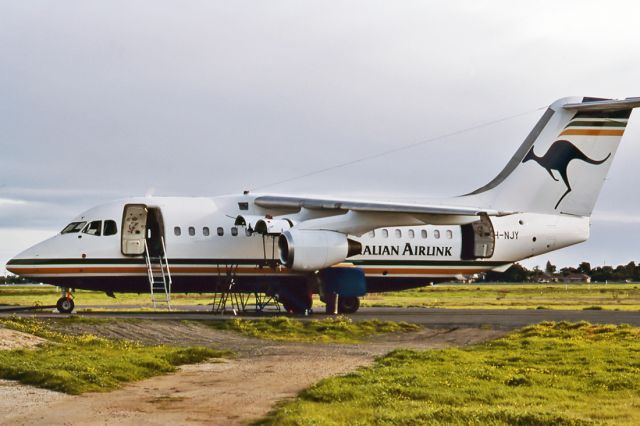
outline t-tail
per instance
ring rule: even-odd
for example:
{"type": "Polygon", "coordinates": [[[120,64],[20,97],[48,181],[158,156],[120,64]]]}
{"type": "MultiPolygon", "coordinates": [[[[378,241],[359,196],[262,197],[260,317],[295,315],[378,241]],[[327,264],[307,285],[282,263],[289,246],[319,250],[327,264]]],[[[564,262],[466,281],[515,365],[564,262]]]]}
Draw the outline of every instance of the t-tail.
{"type": "Polygon", "coordinates": [[[586,98],[562,98],[550,106],[503,170],[488,184],[462,197],[466,203],[495,209],[525,212],[568,214],[580,216],[590,216],[623,135],[633,108],[640,107],[640,98],[628,98],[624,100],[586,98]]]}

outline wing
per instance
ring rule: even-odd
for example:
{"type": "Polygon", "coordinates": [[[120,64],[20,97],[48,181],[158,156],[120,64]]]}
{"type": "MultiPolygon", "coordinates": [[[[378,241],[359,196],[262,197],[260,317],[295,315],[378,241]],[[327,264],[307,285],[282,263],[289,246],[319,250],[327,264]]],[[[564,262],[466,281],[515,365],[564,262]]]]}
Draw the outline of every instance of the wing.
{"type": "Polygon", "coordinates": [[[274,195],[261,195],[254,199],[255,205],[266,210],[291,211],[290,215],[282,215],[295,223],[296,227],[300,229],[319,229],[332,230],[354,235],[361,235],[373,229],[388,226],[404,226],[429,224],[440,225],[457,225],[469,223],[480,220],[481,216],[502,216],[514,213],[474,207],[449,205],[429,204],[394,203],[358,200],[286,196],[274,195]]]}
{"type": "Polygon", "coordinates": [[[422,214],[433,215],[466,215],[477,216],[481,214],[485,214],[489,216],[501,216],[514,213],[460,206],[431,205],[400,203],[384,203],[368,201],[336,199],[278,196],[265,195],[257,197],[254,202],[258,206],[271,209],[300,209],[304,208],[313,210],[373,212],[382,213],[400,213],[422,215],[422,214]]]}

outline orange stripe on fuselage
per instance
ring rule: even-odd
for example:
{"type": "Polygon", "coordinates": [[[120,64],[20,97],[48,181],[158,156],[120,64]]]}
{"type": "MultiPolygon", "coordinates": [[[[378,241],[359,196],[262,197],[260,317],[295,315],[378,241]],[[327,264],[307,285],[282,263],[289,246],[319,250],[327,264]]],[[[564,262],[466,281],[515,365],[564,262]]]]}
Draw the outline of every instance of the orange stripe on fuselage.
{"type": "Polygon", "coordinates": [[[624,133],[624,129],[620,130],[621,129],[567,129],[560,134],[560,136],[567,135],[581,135],[602,136],[622,136],[624,133]]]}

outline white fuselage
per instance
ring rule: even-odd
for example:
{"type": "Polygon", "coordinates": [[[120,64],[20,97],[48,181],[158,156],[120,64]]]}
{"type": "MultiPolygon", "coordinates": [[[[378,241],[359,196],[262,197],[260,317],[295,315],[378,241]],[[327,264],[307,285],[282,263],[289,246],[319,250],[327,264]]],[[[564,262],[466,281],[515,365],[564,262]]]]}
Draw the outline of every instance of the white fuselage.
{"type": "MultiPolygon", "coordinates": [[[[235,267],[239,277],[251,278],[248,282],[258,285],[261,280],[298,278],[309,274],[289,270],[278,262],[277,238],[248,232],[247,227],[235,225],[237,215],[281,216],[291,212],[269,210],[254,206],[252,194],[211,198],[161,197],[124,199],[90,209],[72,221],[82,223],[114,221],[118,227],[116,234],[96,236],[83,231],[59,234],[22,252],[8,263],[7,269],[20,275],[67,287],[122,291],[141,291],[146,274],[143,255],[123,255],[122,244],[123,208],[129,204],[142,204],[161,211],[166,252],[176,285],[176,291],[207,291],[207,285],[230,267],[235,267]]],[[[393,289],[393,283],[408,279],[424,284],[437,280],[445,280],[493,270],[504,270],[514,262],[584,241],[589,237],[589,219],[584,217],[523,213],[491,218],[495,236],[495,249],[491,257],[483,259],[462,259],[463,237],[461,225],[425,225],[384,227],[359,235],[348,236],[362,244],[362,253],[347,259],[342,263],[362,268],[369,283],[387,281],[385,288],[393,289]]],[[[305,211],[291,214],[298,215],[313,216],[314,212],[305,211]]]]}

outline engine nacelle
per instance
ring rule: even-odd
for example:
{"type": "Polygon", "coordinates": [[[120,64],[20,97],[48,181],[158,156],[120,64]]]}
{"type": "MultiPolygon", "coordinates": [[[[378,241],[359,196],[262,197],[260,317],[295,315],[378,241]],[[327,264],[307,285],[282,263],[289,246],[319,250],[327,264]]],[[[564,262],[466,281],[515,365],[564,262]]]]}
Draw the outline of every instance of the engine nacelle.
{"type": "Polygon", "coordinates": [[[268,218],[263,218],[257,221],[254,229],[258,233],[262,235],[278,235],[287,230],[291,228],[294,224],[291,220],[287,219],[275,218],[272,219],[268,218]]]}
{"type": "Polygon", "coordinates": [[[299,230],[294,228],[286,231],[281,234],[278,241],[278,245],[280,262],[292,270],[305,271],[314,271],[326,268],[341,262],[350,257],[361,253],[362,247],[359,242],[348,239],[346,235],[335,231],[319,230],[299,230]]]}
{"type": "Polygon", "coordinates": [[[238,215],[235,220],[235,226],[245,226],[251,232],[255,232],[262,235],[278,235],[284,231],[289,229],[294,226],[295,223],[291,220],[287,218],[272,218],[268,216],[238,215]]]}

